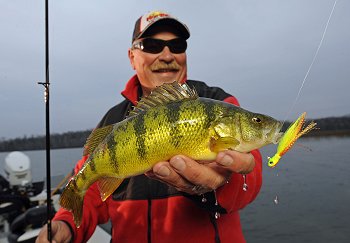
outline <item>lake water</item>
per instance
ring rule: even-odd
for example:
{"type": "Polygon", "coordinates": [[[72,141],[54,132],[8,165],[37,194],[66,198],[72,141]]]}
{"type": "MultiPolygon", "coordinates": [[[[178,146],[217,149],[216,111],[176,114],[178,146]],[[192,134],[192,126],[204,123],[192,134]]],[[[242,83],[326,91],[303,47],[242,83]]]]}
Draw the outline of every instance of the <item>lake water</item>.
{"type": "MultiPolygon", "coordinates": [[[[263,186],[260,193],[255,201],[241,212],[242,225],[248,243],[286,243],[305,242],[326,243],[330,242],[345,243],[350,242],[350,137],[333,137],[329,138],[301,138],[289,153],[285,155],[275,169],[268,168],[266,157],[274,154],[276,146],[267,146],[261,150],[264,159],[263,186]],[[277,195],[278,204],[273,203],[277,195]]],[[[70,172],[76,162],[82,154],[82,148],[77,149],[60,149],[51,151],[51,175],[65,175],[70,172]]],[[[32,172],[34,181],[43,180],[45,172],[45,151],[27,151],[26,154],[30,157],[32,165],[32,172]]],[[[3,174],[3,161],[8,153],[0,153],[0,170],[3,174]]]]}

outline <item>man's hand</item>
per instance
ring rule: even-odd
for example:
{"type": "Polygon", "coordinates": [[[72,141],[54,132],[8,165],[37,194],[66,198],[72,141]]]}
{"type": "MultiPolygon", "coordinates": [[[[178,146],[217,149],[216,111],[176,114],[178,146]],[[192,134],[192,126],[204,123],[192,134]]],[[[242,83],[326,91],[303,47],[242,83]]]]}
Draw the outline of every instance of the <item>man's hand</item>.
{"type": "Polygon", "coordinates": [[[175,156],[168,161],[162,161],[157,163],[150,172],[146,173],[146,175],[152,178],[157,179],[173,186],[178,190],[191,194],[202,194],[216,189],[228,182],[232,173],[248,174],[254,169],[255,163],[254,156],[250,153],[242,153],[235,151],[228,150],[217,154],[215,161],[196,161],[182,155],[175,156]]]}
{"type": "MultiPolygon", "coordinates": [[[[69,227],[65,222],[61,221],[52,221],[51,223],[52,237],[52,242],[57,243],[66,243],[70,242],[72,236],[69,227]]],[[[47,243],[49,242],[47,238],[48,238],[47,226],[46,224],[40,232],[36,240],[36,243],[47,243]]]]}

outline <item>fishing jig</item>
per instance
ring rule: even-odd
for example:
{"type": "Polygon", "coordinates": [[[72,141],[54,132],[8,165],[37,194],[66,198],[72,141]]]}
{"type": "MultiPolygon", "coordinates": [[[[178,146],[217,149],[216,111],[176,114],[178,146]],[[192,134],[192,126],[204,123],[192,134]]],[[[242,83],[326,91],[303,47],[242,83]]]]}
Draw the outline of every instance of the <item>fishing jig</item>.
{"type": "Polygon", "coordinates": [[[283,155],[288,152],[295,143],[296,142],[298,138],[316,128],[317,123],[313,121],[309,123],[306,127],[304,126],[305,122],[306,112],[303,112],[295,122],[291,124],[280,140],[277,148],[277,152],[275,154],[272,158],[268,157],[269,161],[268,162],[268,166],[271,167],[275,167],[283,155]]]}

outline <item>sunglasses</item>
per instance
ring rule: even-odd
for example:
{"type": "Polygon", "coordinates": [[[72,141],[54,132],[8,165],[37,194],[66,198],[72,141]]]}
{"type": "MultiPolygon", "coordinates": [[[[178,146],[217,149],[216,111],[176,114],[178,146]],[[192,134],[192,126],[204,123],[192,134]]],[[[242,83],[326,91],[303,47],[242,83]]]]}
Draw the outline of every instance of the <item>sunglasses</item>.
{"type": "Polygon", "coordinates": [[[137,42],[132,45],[132,49],[139,49],[145,52],[155,54],[162,52],[165,46],[169,46],[168,47],[172,53],[177,54],[183,53],[185,52],[187,48],[187,44],[186,40],[181,38],[177,38],[169,40],[165,40],[150,38],[146,38],[137,42]]]}

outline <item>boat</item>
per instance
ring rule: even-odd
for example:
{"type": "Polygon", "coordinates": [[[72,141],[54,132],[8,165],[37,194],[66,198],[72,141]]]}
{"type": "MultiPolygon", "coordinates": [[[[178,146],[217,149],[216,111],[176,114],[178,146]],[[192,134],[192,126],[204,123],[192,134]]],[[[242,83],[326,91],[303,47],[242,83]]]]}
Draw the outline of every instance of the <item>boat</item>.
{"type": "MultiPolygon", "coordinates": [[[[31,169],[31,163],[29,157],[24,153],[19,151],[15,151],[10,153],[5,157],[4,176],[0,174],[0,243],[34,243],[36,238],[42,227],[47,221],[47,206],[46,202],[47,197],[45,180],[33,183],[31,169]]],[[[62,186],[69,176],[60,175],[51,177],[51,197],[52,207],[51,218],[56,213],[59,208],[58,202],[62,186]]],[[[109,242],[111,238],[110,230],[111,228],[110,224],[97,226],[95,233],[88,242],[90,243],[105,242],[109,242]]]]}

